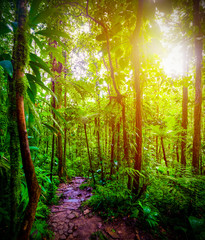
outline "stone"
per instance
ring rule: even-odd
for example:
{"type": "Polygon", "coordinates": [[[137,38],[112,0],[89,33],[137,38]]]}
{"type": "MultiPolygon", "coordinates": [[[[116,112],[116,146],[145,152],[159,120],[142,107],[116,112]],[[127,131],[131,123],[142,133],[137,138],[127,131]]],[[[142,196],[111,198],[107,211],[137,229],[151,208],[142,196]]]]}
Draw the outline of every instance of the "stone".
{"type": "Polygon", "coordinates": [[[71,229],[69,230],[68,231],[69,234],[73,233],[73,230],[71,229]]]}
{"type": "Polygon", "coordinates": [[[66,217],[71,220],[75,218],[77,216],[73,213],[70,214],[66,217]]]}
{"type": "Polygon", "coordinates": [[[101,228],[102,227],[102,223],[98,223],[98,228],[101,228]]]}
{"type": "Polygon", "coordinates": [[[74,238],[78,236],[78,233],[76,232],[74,232],[73,235],[74,238]]]}
{"type": "Polygon", "coordinates": [[[79,199],[66,199],[65,198],[64,203],[78,203],[79,201],[79,199]]]}
{"type": "Polygon", "coordinates": [[[65,226],[62,225],[58,226],[58,229],[62,230],[64,227],[65,226]]]}
{"type": "Polygon", "coordinates": [[[69,227],[70,229],[74,229],[75,225],[73,223],[69,223],[69,227]]]}
{"type": "Polygon", "coordinates": [[[60,240],[66,240],[66,236],[64,234],[60,236],[60,240]]]}
{"type": "Polygon", "coordinates": [[[72,211],[71,210],[67,210],[67,214],[69,215],[72,211]]]}
{"type": "Polygon", "coordinates": [[[59,233],[61,235],[65,234],[64,233],[63,230],[60,230],[59,233]]]}
{"type": "Polygon", "coordinates": [[[87,209],[84,211],[84,215],[88,214],[89,212],[90,214],[90,210],[88,209],[87,209]]]}

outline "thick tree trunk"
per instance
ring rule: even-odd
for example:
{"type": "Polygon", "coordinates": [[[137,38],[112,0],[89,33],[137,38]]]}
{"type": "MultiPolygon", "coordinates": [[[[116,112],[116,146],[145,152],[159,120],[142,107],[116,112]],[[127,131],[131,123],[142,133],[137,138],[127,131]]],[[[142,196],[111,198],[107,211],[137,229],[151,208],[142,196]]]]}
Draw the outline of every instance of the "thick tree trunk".
{"type": "MultiPolygon", "coordinates": [[[[21,188],[20,177],[20,156],[19,147],[20,149],[19,142],[18,132],[17,119],[16,100],[15,79],[12,77],[8,76],[9,91],[8,92],[9,105],[8,110],[8,118],[9,122],[8,126],[8,130],[10,137],[10,145],[9,149],[10,161],[10,192],[11,190],[10,199],[10,235],[15,239],[18,232],[19,225],[18,214],[18,207],[20,199],[20,193],[21,188]]],[[[14,39],[13,54],[12,59],[14,59],[15,58],[14,53],[16,39],[16,35],[14,35],[14,39]]]]}
{"type": "MultiPolygon", "coordinates": [[[[136,145],[136,149],[135,160],[134,169],[138,171],[141,171],[142,159],[142,122],[141,97],[140,74],[140,69],[139,42],[140,38],[139,36],[141,28],[142,22],[143,2],[143,0],[139,0],[138,3],[137,16],[137,20],[135,29],[133,35],[133,56],[134,72],[134,78],[136,97],[136,145]]],[[[139,182],[140,178],[138,173],[136,176],[133,183],[133,190],[136,194],[137,193],[139,189],[139,182]]]]}
{"type": "Polygon", "coordinates": [[[197,30],[197,32],[195,36],[195,46],[196,66],[195,89],[195,95],[194,116],[194,127],[193,148],[193,153],[192,164],[195,173],[198,173],[199,167],[200,152],[201,144],[201,115],[202,95],[202,61],[203,43],[203,39],[201,27],[201,23],[200,4],[200,0],[193,0],[193,5],[194,25],[197,30]]]}
{"type": "Polygon", "coordinates": [[[14,79],[10,78],[9,81],[9,108],[8,115],[9,123],[8,130],[10,137],[10,150],[9,148],[10,156],[10,189],[11,193],[10,200],[10,232],[11,236],[14,236],[14,240],[18,230],[18,226],[19,222],[18,217],[18,211],[17,211],[20,199],[20,191],[21,187],[20,182],[20,160],[19,143],[18,130],[17,126],[16,105],[16,101],[15,92],[16,94],[14,83],[14,79]]]}
{"type": "Polygon", "coordinates": [[[26,36],[26,28],[27,6],[27,0],[18,0],[18,26],[16,43],[15,54],[14,74],[14,78],[16,83],[16,97],[17,119],[20,145],[23,167],[28,188],[29,202],[25,211],[24,219],[23,220],[18,237],[19,240],[28,240],[29,236],[35,216],[36,210],[40,195],[41,189],[38,183],[35,172],[34,166],[32,161],[29,147],[28,136],[26,126],[25,116],[24,109],[24,95],[25,87],[23,77],[24,79],[24,68],[26,64],[27,57],[28,51],[27,46],[28,44],[26,36]]]}

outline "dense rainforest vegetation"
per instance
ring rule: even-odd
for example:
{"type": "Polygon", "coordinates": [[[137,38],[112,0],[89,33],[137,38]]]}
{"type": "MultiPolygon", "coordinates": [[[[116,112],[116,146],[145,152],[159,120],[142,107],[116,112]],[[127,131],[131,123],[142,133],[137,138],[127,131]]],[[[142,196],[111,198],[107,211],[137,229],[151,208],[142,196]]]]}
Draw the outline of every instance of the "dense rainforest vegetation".
{"type": "Polygon", "coordinates": [[[93,188],[93,195],[86,203],[107,220],[127,216],[141,228],[156,237],[152,239],[205,239],[205,140],[204,63],[205,3],[201,0],[35,0],[1,0],[0,17],[0,207],[0,225],[1,239],[52,239],[52,233],[48,228],[46,221],[49,214],[49,206],[58,202],[56,190],[59,183],[66,182],[74,176],[88,177],[88,185],[93,188]]]}

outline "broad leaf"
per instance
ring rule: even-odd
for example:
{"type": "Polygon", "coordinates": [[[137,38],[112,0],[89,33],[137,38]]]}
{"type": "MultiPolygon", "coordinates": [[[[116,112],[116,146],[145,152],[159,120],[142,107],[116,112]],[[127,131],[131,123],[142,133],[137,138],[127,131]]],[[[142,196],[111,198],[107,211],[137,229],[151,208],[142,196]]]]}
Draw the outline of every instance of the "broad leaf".
{"type": "Polygon", "coordinates": [[[34,26],[40,23],[44,23],[48,17],[50,17],[59,9],[52,7],[54,8],[50,8],[42,11],[38,14],[32,18],[30,19],[29,20],[29,24],[30,26],[34,26]]]}
{"type": "Polygon", "coordinates": [[[46,123],[41,123],[46,127],[52,132],[57,134],[59,131],[59,130],[52,126],[46,123]]]}
{"type": "Polygon", "coordinates": [[[47,30],[42,30],[35,33],[38,34],[48,37],[52,39],[55,39],[56,35],[58,37],[62,37],[68,39],[70,38],[68,34],[64,32],[56,30],[46,29],[47,30]]]}
{"type": "Polygon", "coordinates": [[[29,146],[30,150],[34,150],[38,151],[40,149],[36,146],[29,146]]]}
{"type": "Polygon", "coordinates": [[[29,14],[29,19],[32,23],[33,18],[37,15],[38,12],[37,11],[41,2],[43,1],[41,0],[33,0],[31,4],[31,6],[29,14]]]}
{"type": "Polygon", "coordinates": [[[38,62],[30,61],[30,64],[32,64],[37,67],[42,69],[48,73],[52,76],[52,74],[48,66],[45,66],[45,65],[38,62]]]}
{"type": "Polygon", "coordinates": [[[28,95],[30,99],[34,104],[35,102],[35,96],[33,91],[28,87],[27,90],[28,95]]]}
{"type": "Polygon", "coordinates": [[[100,34],[96,36],[96,40],[99,41],[106,41],[106,35],[104,34],[100,34]]]}
{"type": "Polygon", "coordinates": [[[30,58],[32,62],[35,62],[35,66],[36,65],[43,69],[51,75],[52,75],[52,74],[49,67],[48,66],[46,62],[45,62],[39,57],[35,54],[31,53],[30,54],[30,58]]]}
{"type": "Polygon", "coordinates": [[[51,89],[46,86],[42,81],[35,76],[27,73],[26,76],[28,80],[28,81],[32,81],[39,85],[40,86],[45,90],[50,92],[55,98],[57,98],[55,94],[53,93],[51,89]]]}
{"type": "Polygon", "coordinates": [[[12,61],[6,60],[2,60],[4,61],[0,61],[0,64],[3,68],[8,74],[11,78],[13,74],[13,66],[11,62],[12,61]]]}
{"type": "Polygon", "coordinates": [[[6,24],[2,22],[0,22],[0,35],[10,33],[8,32],[12,32],[12,31],[8,24],[6,24]]]}
{"type": "Polygon", "coordinates": [[[41,50],[43,49],[43,44],[37,37],[32,34],[29,35],[34,39],[34,40],[41,50]]]}
{"type": "Polygon", "coordinates": [[[41,77],[40,74],[39,67],[38,67],[34,64],[35,63],[30,61],[29,64],[33,71],[36,76],[36,79],[37,77],[40,81],[41,77]]]}

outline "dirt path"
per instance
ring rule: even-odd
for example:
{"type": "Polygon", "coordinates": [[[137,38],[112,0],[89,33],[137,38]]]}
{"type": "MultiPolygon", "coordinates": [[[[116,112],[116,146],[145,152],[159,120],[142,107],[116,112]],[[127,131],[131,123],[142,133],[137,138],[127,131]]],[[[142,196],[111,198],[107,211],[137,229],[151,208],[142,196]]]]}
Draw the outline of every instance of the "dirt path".
{"type": "Polygon", "coordinates": [[[51,206],[51,214],[49,218],[48,223],[55,235],[54,240],[65,240],[74,239],[79,240],[100,239],[104,240],[108,239],[129,240],[139,239],[133,227],[126,224],[125,225],[125,221],[115,221],[111,223],[104,223],[101,217],[97,216],[88,208],[81,208],[81,202],[85,201],[91,197],[91,189],[80,190],[79,187],[86,179],[80,177],[76,177],[68,184],[60,184],[58,190],[58,195],[61,195],[62,197],[58,206],[51,206]]]}

